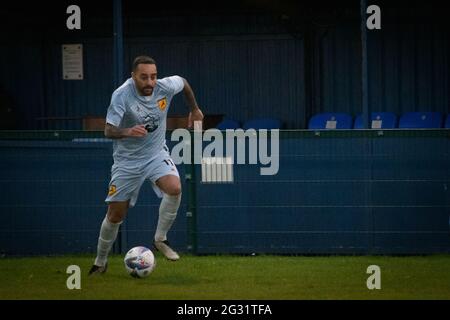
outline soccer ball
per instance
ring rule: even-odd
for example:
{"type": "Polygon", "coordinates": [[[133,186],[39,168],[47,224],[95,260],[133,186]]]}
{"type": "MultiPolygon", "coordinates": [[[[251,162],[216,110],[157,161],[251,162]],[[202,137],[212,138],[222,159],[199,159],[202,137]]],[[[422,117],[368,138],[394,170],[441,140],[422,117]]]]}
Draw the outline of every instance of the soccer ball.
{"type": "Polygon", "coordinates": [[[132,277],[139,278],[143,278],[148,276],[153,270],[156,264],[156,261],[154,255],[151,250],[145,247],[141,246],[137,246],[129,250],[125,256],[124,261],[125,267],[127,271],[132,277]]]}

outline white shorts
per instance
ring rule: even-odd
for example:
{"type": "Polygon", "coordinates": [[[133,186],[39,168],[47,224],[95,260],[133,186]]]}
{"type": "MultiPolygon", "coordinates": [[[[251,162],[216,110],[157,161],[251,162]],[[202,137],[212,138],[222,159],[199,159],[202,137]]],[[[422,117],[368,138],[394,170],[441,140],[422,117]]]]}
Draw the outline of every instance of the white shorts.
{"type": "Polygon", "coordinates": [[[179,177],[178,171],[166,148],[159,152],[159,154],[147,164],[135,170],[113,165],[111,173],[112,174],[109,186],[109,190],[107,198],[105,200],[106,203],[120,201],[126,201],[130,200],[129,206],[130,208],[135,205],[139,195],[140,189],[146,179],[150,181],[155,192],[160,199],[164,195],[155,182],[160,178],[167,175],[173,175],[179,177]]]}

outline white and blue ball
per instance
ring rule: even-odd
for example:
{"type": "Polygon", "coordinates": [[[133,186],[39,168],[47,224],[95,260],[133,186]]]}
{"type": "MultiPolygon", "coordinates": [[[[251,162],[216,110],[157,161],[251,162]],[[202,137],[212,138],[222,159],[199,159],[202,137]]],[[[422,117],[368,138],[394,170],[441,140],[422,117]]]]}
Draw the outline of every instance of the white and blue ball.
{"type": "Polygon", "coordinates": [[[153,270],[156,265],[156,261],[154,255],[151,250],[145,247],[141,246],[137,246],[129,250],[125,256],[124,261],[126,270],[132,277],[141,278],[147,277],[153,270]]]}

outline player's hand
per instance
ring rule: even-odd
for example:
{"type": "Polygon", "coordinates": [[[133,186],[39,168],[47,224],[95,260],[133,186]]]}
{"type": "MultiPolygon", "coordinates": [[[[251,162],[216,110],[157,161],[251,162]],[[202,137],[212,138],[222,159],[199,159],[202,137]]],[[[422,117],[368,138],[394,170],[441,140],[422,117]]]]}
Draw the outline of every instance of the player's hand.
{"type": "Polygon", "coordinates": [[[192,128],[194,123],[194,121],[202,121],[204,118],[204,116],[202,112],[199,108],[196,108],[189,113],[188,122],[188,128],[192,128]]]}
{"type": "Polygon", "coordinates": [[[127,131],[126,135],[129,137],[142,137],[146,136],[148,132],[147,131],[144,125],[137,125],[135,126],[127,129],[127,131]]]}

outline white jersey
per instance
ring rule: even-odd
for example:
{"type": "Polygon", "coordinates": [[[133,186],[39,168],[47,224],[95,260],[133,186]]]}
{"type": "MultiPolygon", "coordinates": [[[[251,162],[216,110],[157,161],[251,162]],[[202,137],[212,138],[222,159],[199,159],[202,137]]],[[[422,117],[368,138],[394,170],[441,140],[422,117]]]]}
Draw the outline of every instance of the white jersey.
{"type": "Polygon", "coordinates": [[[184,83],[182,78],[178,76],[172,76],[158,80],[151,96],[140,96],[131,77],[124,84],[114,91],[109,108],[107,113],[106,122],[114,126],[121,128],[130,128],[136,125],[145,125],[149,133],[144,137],[130,137],[114,140],[113,151],[114,165],[120,165],[126,167],[134,168],[145,164],[152,160],[165,147],[166,122],[168,109],[173,96],[181,91],[184,87],[184,83]]]}

